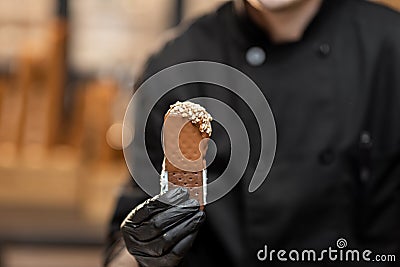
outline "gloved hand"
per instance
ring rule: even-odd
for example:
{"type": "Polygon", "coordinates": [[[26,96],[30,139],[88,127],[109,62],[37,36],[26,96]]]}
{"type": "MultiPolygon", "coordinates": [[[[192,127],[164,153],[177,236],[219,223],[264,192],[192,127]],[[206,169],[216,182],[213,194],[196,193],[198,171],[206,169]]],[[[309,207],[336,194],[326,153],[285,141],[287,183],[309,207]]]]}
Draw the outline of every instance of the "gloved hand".
{"type": "Polygon", "coordinates": [[[176,188],[162,195],[159,195],[146,201],[137,207],[130,213],[122,224],[121,229],[127,249],[136,259],[140,266],[145,267],[173,267],[178,265],[186,253],[190,248],[195,239],[198,229],[205,219],[205,213],[199,210],[199,204],[197,200],[189,199],[189,193],[187,189],[181,188],[176,188]]]}

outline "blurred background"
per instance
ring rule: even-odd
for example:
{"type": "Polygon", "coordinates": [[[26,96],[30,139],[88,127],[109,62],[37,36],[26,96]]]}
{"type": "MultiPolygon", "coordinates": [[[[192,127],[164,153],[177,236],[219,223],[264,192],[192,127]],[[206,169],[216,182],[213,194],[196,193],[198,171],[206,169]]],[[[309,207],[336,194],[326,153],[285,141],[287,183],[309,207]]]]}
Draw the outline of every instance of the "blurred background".
{"type": "MultiPolygon", "coordinates": [[[[0,0],[0,267],[28,267],[101,266],[102,245],[105,238],[108,220],[113,210],[115,198],[122,183],[127,180],[128,174],[123,158],[121,140],[122,119],[132,91],[133,83],[145,60],[172,28],[183,22],[187,22],[213,9],[224,0],[37,0],[0,0]]],[[[385,4],[400,8],[400,0],[384,0],[385,4]]]]}

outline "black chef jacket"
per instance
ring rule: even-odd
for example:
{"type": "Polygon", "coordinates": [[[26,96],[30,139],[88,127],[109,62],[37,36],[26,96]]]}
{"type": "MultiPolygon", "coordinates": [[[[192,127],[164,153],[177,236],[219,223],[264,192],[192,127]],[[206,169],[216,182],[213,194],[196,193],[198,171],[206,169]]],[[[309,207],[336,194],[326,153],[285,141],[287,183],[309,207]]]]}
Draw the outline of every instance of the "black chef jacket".
{"type": "MultiPolygon", "coordinates": [[[[146,142],[155,167],[160,168],[163,157],[160,136],[163,115],[172,102],[198,96],[207,96],[220,99],[234,108],[245,122],[251,138],[251,152],[250,163],[242,180],[227,196],[206,207],[207,219],[201,229],[192,249],[185,259],[183,266],[297,266],[299,263],[281,262],[259,262],[256,253],[266,245],[271,249],[314,249],[318,251],[336,246],[336,239],[345,238],[350,248],[369,249],[375,254],[395,254],[400,262],[400,27],[399,13],[373,3],[359,0],[325,0],[319,12],[308,26],[300,41],[276,45],[247,17],[242,6],[230,2],[225,4],[216,11],[197,20],[176,38],[166,44],[162,50],[150,58],[144,72],[143,81],[160,70],[178,63],[199,60],[207,60],[227,64],[247,74],[261,89],[270,104],[276,122],[278,143],[276,157],[268,178],[255,193],[247,192],[249,180],[259,155],[260,134],[254,117],[243,102],[222,88],[207,84],[194,84],[180,87],[163,97],[151,113],[146,130],[146,142]],[[250,49],[260,47],[266,58],[258,56],[257,64],[249,57],[250,49]]],[[[110,243],[118,236],[120,223],[131,209],[148,197],[130,181],[120,196],[110,229],[110,243]]],[[[215,123],[212,136],[218,147],[218,156],[208,170],[210,180],[217,177],[226,166],[230,151],[223,128],[215,123]]],[[[358,263],[330,262],[330,266],[366,266],[365,262],[358,263]]],[[[323,263],[306,262],[301,266],[319,266],[323,263]]],[[[394,263],[382,263],[377,266],[399,266],[394,263]]]]}

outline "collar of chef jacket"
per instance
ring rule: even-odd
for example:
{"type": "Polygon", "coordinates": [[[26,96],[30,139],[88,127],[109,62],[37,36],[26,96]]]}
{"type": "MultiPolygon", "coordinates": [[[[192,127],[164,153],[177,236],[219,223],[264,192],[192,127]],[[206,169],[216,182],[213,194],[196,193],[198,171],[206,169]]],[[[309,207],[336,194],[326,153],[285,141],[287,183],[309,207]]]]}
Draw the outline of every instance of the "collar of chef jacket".
{"type": "Polygon", "coordinates": [[[274,48],[291,46],[307,38],[314,33],[326,31],[326,23],[332,23],[336,21],[329,18],[336,13],[334,11],[342,6],[342,0],[323,0],[320,9],[307,26],[302,37],[299,41],[274,44],[270,39],[267,33],[256,24],[252,20],[248,15],[245,7],[244,0],[235,0],[232,5],[231,3],[226,4],[226,8],[232,8],[233,10],[234,16],[227,16],[228,24],[233,26],[228,29],[238,44],[246,48],[257,45],[258,46],[270,49],[274,48]]]}

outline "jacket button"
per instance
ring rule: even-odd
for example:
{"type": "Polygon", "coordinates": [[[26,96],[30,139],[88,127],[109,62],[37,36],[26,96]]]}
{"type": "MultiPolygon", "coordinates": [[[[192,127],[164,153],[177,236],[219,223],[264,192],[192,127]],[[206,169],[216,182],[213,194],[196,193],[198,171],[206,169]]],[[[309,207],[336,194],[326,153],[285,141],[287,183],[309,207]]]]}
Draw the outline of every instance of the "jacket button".
{"type": "Polygon", "coordinates": [[[266,58],[266,54],[264,50],[262,48],[258,47],[252,47],[247,51],[246,55],[246,59],[249,65],[250,64],[252,66],[259,66],[263,64],[265,62],[266,58]]]}
{"type": "Polygon", "coordinates": [[[369,132],[366,131],[364,132],[360,135],[360,144],[361,148],[370,149],[372,146],[373,145],[371,136],[369,132]]]}
{"type": "Polygon", "coordinates": [[[319,156],[319,162],[324,165],[329,165],[335,162],[336,156],[335,152],[331,149],[327,149],[323,151],[322,151],[319,156]]]}
{"type": "Polygon", "coordinates": [[[320,45],[319,48],[319,54],[322,56],[328,56],[330,54],[331,50],[331,48],[329,44],[325,43],[324,43],[320,45]]]}

